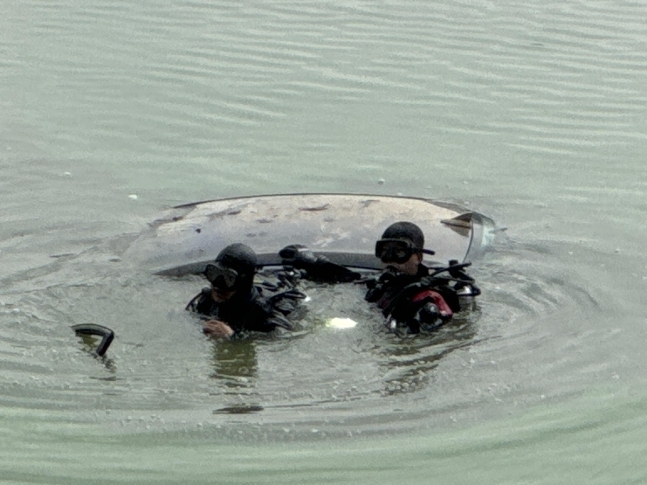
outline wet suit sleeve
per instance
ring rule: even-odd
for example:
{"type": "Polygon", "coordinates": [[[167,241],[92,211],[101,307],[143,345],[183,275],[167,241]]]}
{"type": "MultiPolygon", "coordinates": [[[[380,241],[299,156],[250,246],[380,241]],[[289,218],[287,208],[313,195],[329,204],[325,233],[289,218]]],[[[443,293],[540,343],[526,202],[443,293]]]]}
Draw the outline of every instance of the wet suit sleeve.
{"type": "Polygon", "coordinates": [[[334,263],[323,256],[316,256],[312,251],[301,245],[289,245],[282,249],[278,254],[282,259],[284,266],[291,267],[305,272],[302,276],[310,280],[326,283],[343,283],[355,281],[361,279],[361,275],[340,264],[334,263]]]}

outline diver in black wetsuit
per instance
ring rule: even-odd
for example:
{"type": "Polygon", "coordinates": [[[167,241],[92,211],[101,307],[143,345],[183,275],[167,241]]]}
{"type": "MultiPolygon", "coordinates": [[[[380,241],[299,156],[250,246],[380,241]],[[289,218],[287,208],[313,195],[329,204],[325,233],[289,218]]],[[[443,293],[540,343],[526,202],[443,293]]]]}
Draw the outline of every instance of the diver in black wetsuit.
{"type": "Polygon", "coordinates": [[[409,333],[417,334],[422,330],[433,331],[452,318],[453,314],[461,310],[460,296],[476,296],[481,293],[474,281],[463,269],[470,264],[459,264],[454,260],[449,262],[449,267],[432,269],[422,264],[423,254],[435,254],[424,248],[424,236],[420,228],[411,222],[401,221],[390,225],[376,243],[375,254],[386,266],[385,270],[377,279],[367,282],[368,289],[365,299],[376,304],[382,311],[387,320],[387,326],[392,330],[405,327],[409,333]]]}
{"type": "Polygon", "coordinates": [[[385,265],[385,270],[376,278],[361,281],[361,275],[321,257],[316,257],[307,249],[297,245],[288,246],[279,253],[286,265],[302,270],[302,277],[329,282],[346,282],[356,280],[366,283],[368,289],[364,299],[375,304],[383,311],[387,326],[391,331],[404,330],[409,333],[416,334],[423,330],[431,331],[437,329],[461,309],[459,296],[477,296],[481,292],[463,269],[470,263],[460,264],[456,261],[450,261],[449,267],[430,269],[422,264],[423,254],[434,254],[434,252],[424,249],[424,236],[420,228],[411,222],[402,221],[390,225],[376,243],[375,254],[385,265]]]}
{"type": "Polygon", "coordinates": [[[240,335],[247,331],[270,332],[279,327],[291,330],[291,324],[285,317],[296,305],[296,300],[304,298],[303,294],[293,289],[288,290],[269,298],[263,297],[261,288],[254,285],[254,276],[256,271],[257,257],[252,248],[240,243],[227,246],[219,253],[214,264],[208,264],[204,274],[211,284],[211,288],[205,288],[189,302],[186,309],[201,314],[204,320],[203,330],[206,335],[215,338],[229,338],[240,335]]]}

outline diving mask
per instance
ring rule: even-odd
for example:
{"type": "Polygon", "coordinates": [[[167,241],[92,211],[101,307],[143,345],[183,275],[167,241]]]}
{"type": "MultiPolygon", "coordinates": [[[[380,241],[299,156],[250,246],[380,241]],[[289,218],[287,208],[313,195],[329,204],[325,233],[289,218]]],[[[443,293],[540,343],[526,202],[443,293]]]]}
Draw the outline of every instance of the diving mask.
{"type": "Polygon", "coordinates": [[[218,289],[230,291],[234,289],[239,279],[239,273],[232,269],[222,265],[218,261],[214,264],[208,264],[204,272],[204,274],[213,286],[218,289]]]}
{"type": "Polygon", "coordinates": [[[375,256],[380,259],[383,263],[391,263],[402,264],[407,262],[413,254],[418,253],[434,254],[434,252],[430,250],[426,250],[415,246],[409,241],[401,239],[391,239],[385,238],[377,241],[375,247],[375,256]]]}

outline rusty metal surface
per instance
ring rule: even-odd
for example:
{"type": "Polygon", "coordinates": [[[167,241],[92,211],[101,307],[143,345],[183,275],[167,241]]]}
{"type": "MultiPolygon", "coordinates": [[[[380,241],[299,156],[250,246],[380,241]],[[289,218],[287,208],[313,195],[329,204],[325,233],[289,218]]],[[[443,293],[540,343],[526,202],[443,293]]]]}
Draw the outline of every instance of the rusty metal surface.
{"type": "Polygon", "coordinates": [[[306,245],[316,252],[322,252],[332,259],[345,263],[354,262],[361,267],[379,267],[379,262],[372,256],[375,242],[387,226],[396,221],[406,220],[418,224],[426,236],[426,248],[436,250],[434,260],[443,263],[450,259],[463,260],[470,247],[472,232],[470,214],[439,205],[428,200],[414,198],[336,194],[296,194],[227,199],[184,205],[171,210],[146,233],[141,235],[127,252],[127,256],[145,262],[156,272],[212,260],[223,247],[234,242],[244,242],[255,250],[264,264],[278,263],[277,252],[286,245],[297,243],[306,245]],[[459,224],[443,223],[461,215],[459,224]]]}

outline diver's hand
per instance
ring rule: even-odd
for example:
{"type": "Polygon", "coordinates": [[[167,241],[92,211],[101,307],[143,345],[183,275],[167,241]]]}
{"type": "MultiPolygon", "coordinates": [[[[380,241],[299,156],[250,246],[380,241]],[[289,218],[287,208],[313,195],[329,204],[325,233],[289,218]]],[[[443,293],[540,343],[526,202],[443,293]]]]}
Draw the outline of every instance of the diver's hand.
{"type": "Polygon", "coordinates": [[[208,336],[212,338],[220,338],[227,339],[234,335],[234,331],[229,325],[224,322],[220,320],[209,320],[203,324],[203,333],[208,336]]]}

